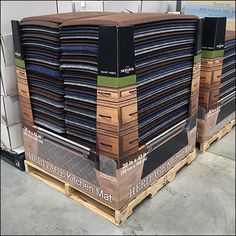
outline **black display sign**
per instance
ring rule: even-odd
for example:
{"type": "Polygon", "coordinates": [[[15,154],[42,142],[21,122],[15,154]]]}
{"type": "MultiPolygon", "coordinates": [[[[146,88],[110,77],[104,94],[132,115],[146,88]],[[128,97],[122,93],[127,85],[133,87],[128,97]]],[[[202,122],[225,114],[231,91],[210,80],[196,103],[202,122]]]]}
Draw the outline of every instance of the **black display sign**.
{"type": "Polygon", "coordinates": [[[14,47],[15,57],[19,59],[24,59],[23,51],[22,46],[21,40],[20,27],[19,21],[13,20],[11,22],[12,27],[13,41],[14,47]]]}
{"type": "Polygon", "coordinates": [[[226,24],[226,17],[205,17],[203,23],[203,28],[202,45],[202,49],[207,50],[220,50],[224,49],[226,24]]]}
{"type": "Polygon", "coordinates": [[[115,77],[122,77],[135,74],[134,48],[133,26],[126,27],[112,26],[100,26],[99,31],[99,63],[98,67],[99,75],[115,77]]]}

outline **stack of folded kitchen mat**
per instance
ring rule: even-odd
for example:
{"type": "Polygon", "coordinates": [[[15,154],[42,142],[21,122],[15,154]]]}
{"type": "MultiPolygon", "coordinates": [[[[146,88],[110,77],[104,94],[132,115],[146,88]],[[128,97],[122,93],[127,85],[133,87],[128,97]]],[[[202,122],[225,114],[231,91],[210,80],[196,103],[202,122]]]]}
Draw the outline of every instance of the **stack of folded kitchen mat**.
{"type": "MultiPolygon", "coordinates": [[[[98,66],[98,52],[99,48],[98,44],[99,36],[99,26],[95,24],[89,25],[79,25],[83,21],[82,17],[68,21],[66,21],[62,24],[60,32],[61,52],[61,64],[60,69],[61,69],[65,87],[65,120],[67,137],[73,140],[92,147],[96,146],[96,103],[97,98],[96,93],[98,66]]],[[[99,15],[109,16],[117,14],[118,13],[112,13],[106,12],[99,15]]],[[[95,20],[100,17],[98,14],[91,18],[95,20]]],[[[89,17],[85,18],[89,20],[89,17]]]]}
{"type": "MultiPolygon", "coordinates": [[[[100,133],[102,129],[109,131],[118,126],[118,133],[123,130],[122,125],[123,120],[127,119],[125,126],[133,129],[137,125],[138,131],[134,137],[129,143],[142,145],[176,125],[187,120],[189,114],[194,52],[197,22],[197,17],[193,16],[165,14],[142,14],[121,13],[107,16],[67,21],[62,24],[61,35],[62,63],[61,67],[65,84],[65,92],[66,128],[69,135],[88,142],[93,146],[97,145],[98,150],[103,146],[110,153],[107,149],[112,149],[112,145],[99,141],[101,137],[108,140],[109,136],[105,137],[100,133]],[[131,98],[130,104],[125,111],[127,118],[120,117],[123,107],[114,102],[120,102],[116,98],[123,94],[129,94],[131,98]],[[109,114],[111,107],[116,109],[109,114]],[[122,91],[129,88],[132,90],[122,92],[122,91]],[[119,90],[119,95],[114,94],[119,90]],[[127,121],[132,121],[129,126],[127,121]],[[117,118],[114,114],[118,114],[118,121],[117,118]],[[136,101],[131,99],[135,97],[136,101]],[[117,108],[119,112],[115,113],[117,108]],[[132,92],[135,96],[131,96],[132,92]],[[132,102],[136,103],[136,107],[132,102]]],[[[130,99],[127,95],[126,103],[130,99]]]]}
{"type": "Polygon", "coordinates": [[[99,15],[103,15],[106,13],[98,12],[87,12],[85,13],[67,13],[41,16],[24,18],[20,23],[21,27],[21,35],[25,59],[31,100],[33,115],[34,119],[34,123],[38,125],[53,131],[59,134],[62,134],[66,132],[65,125],[64,94],[65,96],[64,82],[60,68],[61,62],[60,25],[65,21],[70,19],[91,17],[99,15]]]}
{"type": "Polygon", "coordinates": [[[235,45],[236,41],[235,36],[235,32],[233,31],[226,31],[225,44],[222,73],[219,98],[220,101],[228,97],[228,98],[232,97],[231,98],[235,96],[235,55],[236,57],[235,50],[236,50],[235,45]]]}
{"type": "Polygon", "coordinates": [[[160,21],[157,17],[156,22],[135,25],[134,30],[135,62],[137,79],[139,131],[139,140],[141,144],[145,143],[188,117],[192,77],[192,73],[194,49],[195,32],[196,28],[196,19],[189,17],[172,17],[162,20],[160,16],[160,21]]]}
{"type": "Polygon", "coordinates": [[[61,31],[61,49],[62,53],[61,64],[61,69],[63,76],[65,87],[65,113],[66,111],[65,119],[67,134],[68,138],[84,143],[90,146],[96,146],[96,88],[97,82],[98,60],[98,36],[99,30],[98,26],[82,26],[72,25],[70,26],[62,26],[61,31]]]}
{"type": "Polygon", "coordinates": [[[106,149],[111,149],[110,145],[99,141],[104,134],[103,129],[107,131],[115,131],[120,136],[125,135],[124,140],[132,136],[132,140],[129,143],[132,148],[144,144],[178,124],[185,122],[191,114],[189,109],[191,101],[191,91],[194,51],[194,41],[196,36],[197,16],[150,13],[142,13],[138,14],[126,13],[71,13],[37,17],[24,18],[21,22],[21,31],[31,98],[34,120],[37,125],[45,127],[58,133],[66,133],[67,137],[86,145],[99,149],[101,145],[106,149]],[[135,133],[131,136],[127,131],[135,133]]]}

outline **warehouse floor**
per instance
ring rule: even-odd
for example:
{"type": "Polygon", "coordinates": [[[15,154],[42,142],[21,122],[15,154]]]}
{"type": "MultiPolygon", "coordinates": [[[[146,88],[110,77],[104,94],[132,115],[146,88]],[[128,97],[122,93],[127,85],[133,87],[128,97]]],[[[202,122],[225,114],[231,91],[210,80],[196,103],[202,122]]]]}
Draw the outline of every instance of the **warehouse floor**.
{"type": "Polygon", "coordinates": [[[31,176],[12,167],[1,160],[1,235],[24,234],[46,234],[50,235],[55,234],[64,234],[68,235],[75,234],[89,235],[100,234],[132,235],[147,234],[212,234],[235,235],[235,129],[234,129],[219,141],[214,143],[205,154],[199,154],[196,160],[190,165],[178,173],[176,178],[159,192],[153,199],[144,201],[140,206],[136,208],[132,216],[120,227],[115,226],[74,201],[48,186],[31,176]]]}

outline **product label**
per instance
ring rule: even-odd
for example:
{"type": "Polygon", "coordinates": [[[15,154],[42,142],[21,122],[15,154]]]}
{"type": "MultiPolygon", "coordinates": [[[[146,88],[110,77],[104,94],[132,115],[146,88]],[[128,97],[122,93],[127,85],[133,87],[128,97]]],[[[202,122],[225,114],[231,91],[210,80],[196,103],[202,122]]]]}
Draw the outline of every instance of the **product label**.
{"type": "Polygon", "coordinates": [[[148,186],[153,182],[157,180],[163,175],[176,164],[187,155],[188,152],[193,149],[193,144],[189,144],[183,149],[179,152],[173,156],[159,167],[154,171],[145,177],[138,183],[129,190],[129,198],[131,198],[133,197],[142,190],[148,186]]]}
{"type": "Polygon", "coordinates": [[[88,183],[87,181],[80,178],[74,174],[67,171],[40,157],[30,152],[28,152],[27,154],[26,152],[27,159],[41,167],[45,170],[49,171],[49,172],[54,174],[59,177],[74,185],[80,189],[90,193],[91,194],[95,195],[99,198],[100,198],[104,201],[111,203],[112,203],[112,194],[108,193],[103,190],[88,183]]]}

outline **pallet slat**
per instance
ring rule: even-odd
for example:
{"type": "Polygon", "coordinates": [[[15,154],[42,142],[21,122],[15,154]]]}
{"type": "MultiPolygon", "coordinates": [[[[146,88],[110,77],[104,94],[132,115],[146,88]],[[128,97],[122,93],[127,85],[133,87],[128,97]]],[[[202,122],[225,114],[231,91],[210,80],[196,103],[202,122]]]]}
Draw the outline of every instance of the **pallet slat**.
{"type": "Polygon", "coordinates": [[[27,173],[66,195],[94,212],[118,226],[125,221],[132,213],[135,207],[145,199],[148,197],[153,198],[160,189],[175,178],[177,172],[185,166],[191,163],[195,159],[196,155],[196,150],[195,150],[178,163],[164,175],[156,181],[150,186],[142,192],[135,197],[132,201],[119,210],[115,210],[104,204],[83,193],[82,191],[61,180],[37,166],[30,162],[25,159],[25,168],[27,173]]]}
{"type": "Polygon", "coordinates": [[[199,148],[201,153],[203,153],[209,148],[212,143],[219,140],[225,135],[231,131],[233,127],[236,123],[236,120],[233,120],[228,124],[215,134],[206,141],[202,142],[199,142],[200,146],[199,148]]]}

